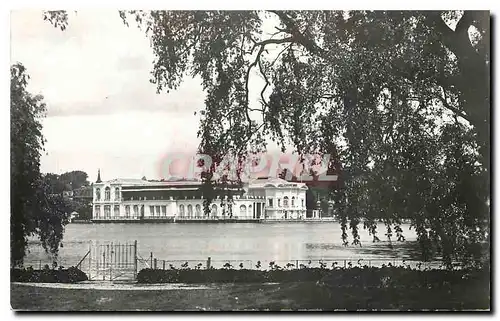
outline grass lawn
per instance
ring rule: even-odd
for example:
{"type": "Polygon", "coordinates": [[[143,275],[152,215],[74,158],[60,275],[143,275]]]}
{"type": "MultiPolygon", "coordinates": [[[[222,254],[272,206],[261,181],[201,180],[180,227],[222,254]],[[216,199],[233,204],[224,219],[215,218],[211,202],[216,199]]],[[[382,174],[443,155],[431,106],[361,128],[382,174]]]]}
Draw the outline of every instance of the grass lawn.
{"type": "Polygon", "coordinates": [[[13,309],[36,311],[82,311],[87,310],[96,311],[119,310],[163,311],[182,310],[236,310],[269,309],[275,310],[297,308],[293,300],[288,299],[282,294],[295,288],[297,284],[276,285],[272,284],[244,284],[240,285],[224,284],[214,285],[212,289],[168,290],[135,290],[131,291],[119,290],[62,289],[36,287],[16,284],[11,284],[11,305],[13,309]]]}
{"type": "Polygon", "coordinates": [[[328,310],[338,309],[342,310],[371,309],[413,310],[444,309],[489,309],[489,296],[477,294],[486,293],[487,289],[469,288],[467,292],[462,288],[435,289],[412,291],[407,289],[383,288],[335,288],[330,290],[319,286],[314,282],[293,282],[277,284],[215,284],[210,289],[154,290],[135,290],[131,291],[121,290],[60,289],[36,287],[16,284],[11,284],[11,305],[13,309],[39,311],[83,311],[87,310],[96,311],[118,310],[164,311],[180,310],[184,311],[207,310],[328,310]]]}

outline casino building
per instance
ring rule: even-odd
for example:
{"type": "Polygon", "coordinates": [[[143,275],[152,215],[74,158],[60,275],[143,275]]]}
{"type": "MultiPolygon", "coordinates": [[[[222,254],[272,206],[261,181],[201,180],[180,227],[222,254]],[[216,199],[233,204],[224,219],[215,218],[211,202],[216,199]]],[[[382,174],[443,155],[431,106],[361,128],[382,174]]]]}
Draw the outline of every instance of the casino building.
{"type": "Polygon", "coordinates": [[[234,186],[224,189],[214,188],[215,197],[209,206],[210,212],[207,216],[203,210],[204,197],[201,180],[176,180],[160,181],[133,179],[115,179],[108,181],[101,181],[99,171],[97,180],[93,185],[93,222],[186,222],[209,221],[236,221],[247,222],[271,220],[299,220],[306,217],[306,184],[297,182],[291,182],[278,178],[259,178],[239,186],[234,186]]]}

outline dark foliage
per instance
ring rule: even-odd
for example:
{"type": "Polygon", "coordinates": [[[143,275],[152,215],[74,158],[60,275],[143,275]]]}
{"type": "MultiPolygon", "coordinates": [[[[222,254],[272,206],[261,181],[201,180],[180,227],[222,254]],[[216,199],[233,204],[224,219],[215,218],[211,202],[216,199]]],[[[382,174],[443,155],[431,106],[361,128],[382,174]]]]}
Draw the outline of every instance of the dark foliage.
{"type": "Polygon", "coordinates": [[[17,269],[18,268],[11,269],[11,282],[25,282],[48,283],[74,283],[89,280],[86,274],[77,268],[73,267],[66,269],[61,268],[59,269],[51,269],[47,268],[40,270],[35,270],[31,268],[17,269]]]}
{"type": "MultiPolygon", "coordinates": [[[[328,269],[303,267],[297,270],[286,270],[272,269],[268,271],[223,269],[195,270],[162,270],[144,269],[138,273],[138,283],[156,283],[280,283],[285,289],[285,284],[296,284],[291,291],[287,289],[286,296],[299,302],[302,309],[336,310],[340,309],[355,310],[363,309],[370,310],[386,309],[403,310],[470,309],[490,309],[490,269],[486,266],[480,269],[446,270],[423,270],[400,267],[377,267],[363,267],[328,269]]],[[[272,310],[280,310],[282,306],[266,307],[272,310]]]]}
{"type": "Polygon", "coordinates": [[[254,283],[277,282],[318,282],[326,286],[345,287],[423,287],[442,286],[448,283],[457,283],[483,280],[487,286],[489,278],[489,269],[437,270],[426,270],[412,269],[405,267],[361,267],[328,269],[324,268],[305,268],[291,270],[273,269],[266,271],[243,269],[210,269],[206,270],[190,269],[172,269],[168,270],[152,269],[143,269],[138,274],[138,283],[254,283]]]}
{"type": "Polygon", "coordinates": [[[52,194],[50,183],[40,174],[40,157],[43,150],[44,139],[41,131],[42,127],[40,120],[45,114],[46,107],[41,96],[32,96],[26,89],[29,78],[23,65],[17,63],[11,67],[11,82],[10,86],[11,94],[11,139],[10,150],[11,154],[10,171],[11,185],[10,189],[11,195],[10,237],[11,241],[11,267],[22,264],[26,249],[28,236],[38,235],[43,247],[53,255],[57,255],[58,249],[63,236],[64,226],[67,222],[68,207],[61,194],[52,194]]]}
{"type": "MultiPolygon", "coordinates": [[[[400,227],[402,219],[410,219],[421,244],[423,258],[439,252],[448,264],[457,259],[470,263],[485,254],[478,251],[478,244],[489,240],[489,148],[490,92],[489,15],[488,11],[442,12],[404,11],[149,11],[121,12],[122,18],[133,17],[150,39],[155,58],[151,79],[159,91],[175,90],[187,75],[201,76],[206,98],[199,131],[200,151],[217,156],[228,152],[242,157],[267,149],[266,138],[270,138],[285,150],[291,146],[299,154],[332,154],[335,168],[342,178],[342,186],[329,186],[329,198],[335,201],[336,214],[340,219],[344,244],[360,245],[359,230],[360,221],[375,236],[377,232],[375,222],[382,219],[387,226],[386,237],[403,239],[400,227]],[[256,72],[263,78],[258,105],[251,102],[249,80],[256,72]],[[263,27],[266,23],[275,24],[272,37],[263,27]],[[350,229],[353,241],[346,240],[350,229]]],[[[324,201],[320,208],[327,209],[324,201]]]]}

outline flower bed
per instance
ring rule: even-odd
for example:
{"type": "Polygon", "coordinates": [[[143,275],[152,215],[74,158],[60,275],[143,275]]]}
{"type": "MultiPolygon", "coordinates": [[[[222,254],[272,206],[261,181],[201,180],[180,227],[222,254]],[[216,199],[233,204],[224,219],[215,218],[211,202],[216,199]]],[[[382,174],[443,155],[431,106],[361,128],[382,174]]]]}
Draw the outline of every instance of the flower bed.
{"type": "Polygon", "coordinates": [[[11,282],[25,282],[48,283],[74,283],[89,280],[86,274],[77,268],[71,267],[67,269],[51,269],[47,268],[40,270],[35,270],[31,268],[19,269],[11,269],[11,282]]]}

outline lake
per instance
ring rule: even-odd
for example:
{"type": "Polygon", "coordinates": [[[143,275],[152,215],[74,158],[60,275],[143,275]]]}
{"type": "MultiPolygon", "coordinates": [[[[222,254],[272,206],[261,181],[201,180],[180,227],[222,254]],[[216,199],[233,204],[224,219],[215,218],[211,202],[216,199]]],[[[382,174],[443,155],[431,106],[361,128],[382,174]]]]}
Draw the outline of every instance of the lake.
{"type": "MultiPolygon", "coordinates": [[[[67,266],[76,265],[88,250],[90,241],[98,242],[133,243],[137,239],[139,256],[148,262],[151,254],[159,260],[165,260],[176,265],[185,261],[194,261],[205,262],[209,256],[215,264],[229,261],[234,262],[243,261],[254,266],[257,261],[265,262],[274,261],[283,263],[293,261],[343,260],[347,259],[355,261],[361,259],[374,265],[376,261],[399,260],[416,260],[416,233],[409,229],[409,225],[402,225],[406,242],[387,241],[385,227],[381,222],[378,226],[378,236],[382,242],[372,242],[372,237],[361,225],[360,232],[361,246],[350,245],[346,247],[342,245],[340,224],[336,222],[321,223],[303,222],[288,223],[173,223],[159,224],[155,223],[135,224],[131,223],[71,224],[66,226],[63,243],[59,256],[59,265],[67,266]]],[[[26,256],[25,265],[37,266],[39,262],[48,263],[53,261],[44,251],[36,239],[29,242],[30,253],[26,256]]],[[[352,241],[352,237],[349,233],[349,240],[352,241]]]]}

